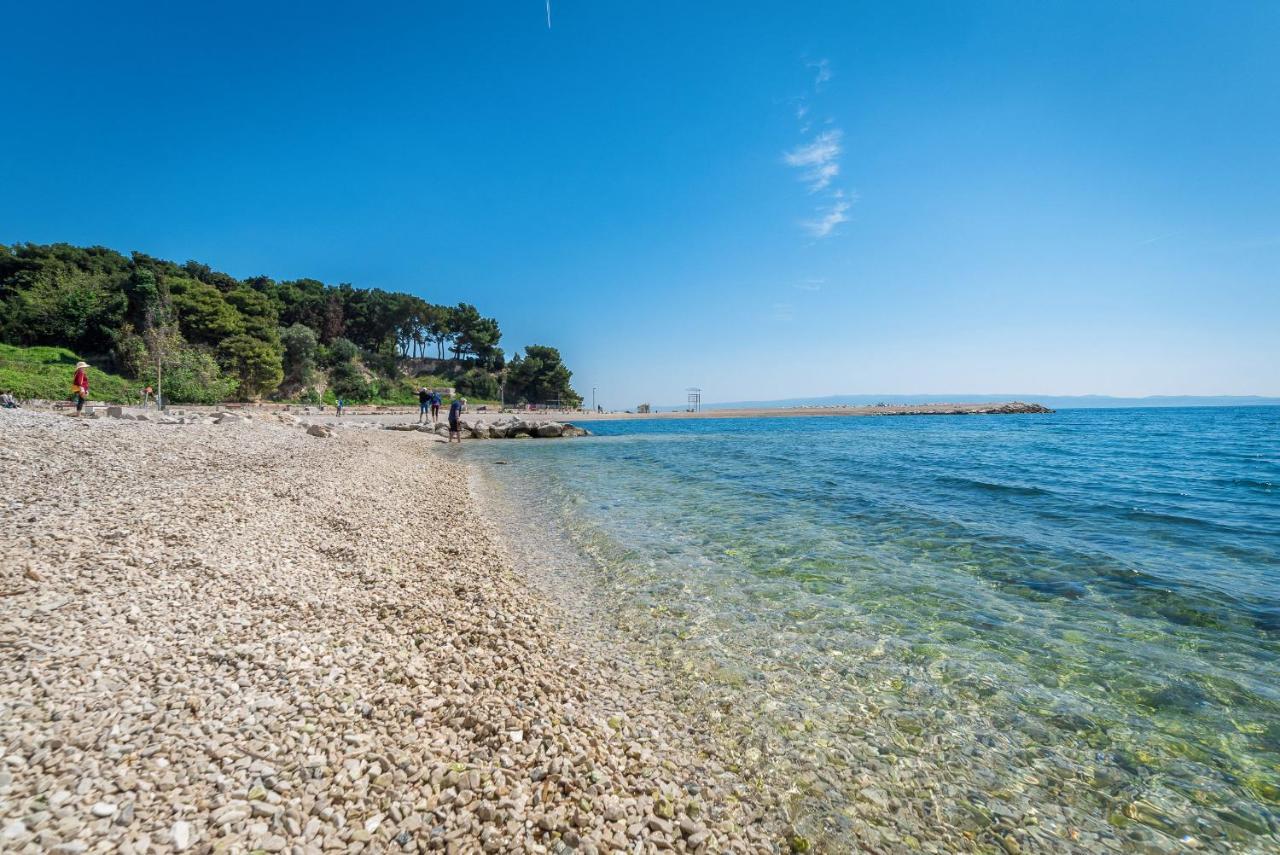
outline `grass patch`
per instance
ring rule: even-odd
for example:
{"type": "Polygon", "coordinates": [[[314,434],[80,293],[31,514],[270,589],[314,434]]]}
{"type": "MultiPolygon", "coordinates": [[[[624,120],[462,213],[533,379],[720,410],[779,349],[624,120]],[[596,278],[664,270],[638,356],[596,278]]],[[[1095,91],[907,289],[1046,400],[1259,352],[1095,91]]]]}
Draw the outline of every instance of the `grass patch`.
{"type": "MultiPolygon", "coordinates": [[[[55,347],[22,347],[0,344],[0,391],[10,391],[18,400],[29,399],[68,400],[71,396],[71,383],[79,357],[68,349],[55,347]]],[[[138,395],[134,382],[92,367],[89,371],[90,399],[122,403],[134,401],[138,395]]]]}

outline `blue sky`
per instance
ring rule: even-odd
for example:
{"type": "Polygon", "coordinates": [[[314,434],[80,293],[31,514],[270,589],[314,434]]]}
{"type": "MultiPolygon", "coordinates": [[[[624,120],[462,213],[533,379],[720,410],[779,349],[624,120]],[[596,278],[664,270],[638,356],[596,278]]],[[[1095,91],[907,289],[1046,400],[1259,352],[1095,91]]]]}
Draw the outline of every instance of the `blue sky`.
{"type": "Polygon", "coordinates": [[[691,384],[713,401],[864,392],[1012,392],[1132,394],[1280,394],[1280,5],[1273,3],[1083,3],[630,2],[553,0],[550,30],[542,0],[340,4],[337,3],[11,3],[0,62],[7,122],[0,140],[0,241],[74,242],[204,261],[236,275],[304,276],[414,292],[440,302],[470,301],[501,320],[508,354],[531,342],[559,345],[581,391],[615,407],[680,401],[691,384]]]}

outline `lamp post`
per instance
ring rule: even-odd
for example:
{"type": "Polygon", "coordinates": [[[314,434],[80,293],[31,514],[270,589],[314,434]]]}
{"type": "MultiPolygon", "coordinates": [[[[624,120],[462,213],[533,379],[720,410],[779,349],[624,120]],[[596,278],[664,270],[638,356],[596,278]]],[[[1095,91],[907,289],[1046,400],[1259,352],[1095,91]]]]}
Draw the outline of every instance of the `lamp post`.
{"type": "Polygon", "coordinates": [[[596,410],[596,395],[597,387],[593,386],[592,389],[592,411],[595,412],[596,410]]]}

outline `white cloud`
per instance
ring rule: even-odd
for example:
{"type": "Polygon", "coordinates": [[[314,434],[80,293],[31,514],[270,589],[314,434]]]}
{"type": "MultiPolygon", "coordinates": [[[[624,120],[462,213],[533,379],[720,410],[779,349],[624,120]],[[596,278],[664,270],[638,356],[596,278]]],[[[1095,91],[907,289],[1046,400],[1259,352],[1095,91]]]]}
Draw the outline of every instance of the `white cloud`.
{"type": "Polygon", "coordinates": [[[815,292],[821,290],[826,280],[823,278],[811,278],[797,283],[793,283],[793,288],[803,291],[815,292]]]}
{"type": "Polygon", "coordinates": [[[832,203],[828,206],[819,208],[815,219],[807,221],[803,224],[814,238],[824,238],[830,235],[841,224],[849,220],[847,213],[851,206],[850,202],[846,200],[843,194],[837,191],[834,195],[832,203]]]}
{"type": "MultiPolygon", "coordinates": [[[[815,136],[809,136],[814,120],[810,104],[811,94],[794,98],[794,113],[802,135],[806,141],[783,154],[783,163],[799,172],[798,178],[807,186],[811,194],[822,194],[823,201],[815,209],[814,218],[802,224],[814,238],[820,239],[831,235],[838,226],[847,221],[853,198],[832,185],[841,174],[841,164],[843,133],[829,117],[821,124],[827,126],[815,136]]],[[[832,77],[828,61],[823,59],[805,62],[805,66],[813,71],[813,92],[817,94],[832,77]]],[[[808,288],[796,286],[802,290],[818,290],[818,287],[808,288]]]]}
{"type": "Polygon", "coordinates": [[[815,70],[814,83],[814,87],[815,91],[820,91],[822,87],[826,82],[830,81],[832,76],[827,58],[806,63],[808,67],[815,70]]]}
{"type": "Polygon", "coordinates": [[[789,322],[794,320],[794,307],[788,303],[775,303],[772,307],[772,314],[773,320],[781,322],[789,322]]]}
{"type": "Polygon", "coordinates": [[[840,172],[839,158],[842,152],[842,131],[834,128],[820,133],[812,142],[800,146],[784,154],[784,160],[790,166],[804,170],[801,178],[809,185],[810,193],[826,189],[840,172]]]}

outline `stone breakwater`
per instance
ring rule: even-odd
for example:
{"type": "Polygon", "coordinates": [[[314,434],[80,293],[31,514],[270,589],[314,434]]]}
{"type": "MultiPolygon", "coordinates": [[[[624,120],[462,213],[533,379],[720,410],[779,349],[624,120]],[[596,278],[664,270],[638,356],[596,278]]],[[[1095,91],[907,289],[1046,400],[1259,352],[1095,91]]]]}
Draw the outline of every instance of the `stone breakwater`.
{"type": "Polygon", "coordinates": [[[769,799],[727,768],[699,722],[678,711],[685,698],[677,682],[601,651],[565,631],[565,615],[518,574],[468,492],[465,467],[401,434],[229,417],[175,425],[124,419],[76,419],[23,411],[0,411],[0,477],[6,485],[0,543],[0,850],[8,852],[521,852],[776,851],[785,838],[769,799]]]}
{"type": "MultiPolygon", "coordinates": [[[[463,418],[459,422],[461,436],[476,439],[554,438],[587,436],[590,432],[573,424],[546,420],[534,420],[515,417],[500,417],[491,420],[482,418],[463,418]]],[[[428,424],[405,423],[385,425],[386,429],[400,431],[420,431],[448,438],[448,428],[446,423],[428,424]]]]}

